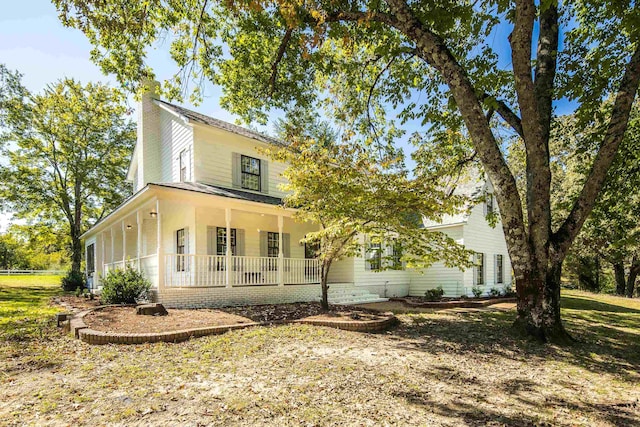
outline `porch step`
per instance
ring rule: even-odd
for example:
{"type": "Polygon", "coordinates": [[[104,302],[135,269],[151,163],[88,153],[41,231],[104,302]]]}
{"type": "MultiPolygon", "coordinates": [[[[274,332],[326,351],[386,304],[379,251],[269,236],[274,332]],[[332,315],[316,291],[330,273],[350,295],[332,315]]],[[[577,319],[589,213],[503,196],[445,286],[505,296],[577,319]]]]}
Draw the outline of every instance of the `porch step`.
{"type": "Polygon", "coordinates": [[[359,288],[351,286],[353,287],[330,287],[328,297],[329,303],[336,305],[351,305],[378,302],[384,302],[389,300],[386,298],[382,298],[377,294],[369,292],[367,289],[359,288]]]}

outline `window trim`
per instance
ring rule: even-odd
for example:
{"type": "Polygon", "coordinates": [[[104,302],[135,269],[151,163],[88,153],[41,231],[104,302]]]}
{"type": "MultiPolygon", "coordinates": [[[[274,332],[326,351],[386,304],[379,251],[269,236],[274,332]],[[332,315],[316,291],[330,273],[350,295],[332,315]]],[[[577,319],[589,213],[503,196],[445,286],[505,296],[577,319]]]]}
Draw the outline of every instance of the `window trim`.
{"type": "Polygon", "coordinates": [[[240,188],[260,192],[262,191],[262,161],[263,160],[242,154],[240,156],[240,188]],[[244,158],[251,160],[256,160],[258,163],[258,173],[249,172],[244,170],[244,158]],[[249,175],[253,177],[257,177],[257,189],[245,186],[243,178],[245,175],[249,175]]]}
{"type": "Polygon", "coordinates": [[[493,193],[487,193],[485,197],[486,209],[486,213],[487,215],[495,213],[495,209],[493,193]]]}

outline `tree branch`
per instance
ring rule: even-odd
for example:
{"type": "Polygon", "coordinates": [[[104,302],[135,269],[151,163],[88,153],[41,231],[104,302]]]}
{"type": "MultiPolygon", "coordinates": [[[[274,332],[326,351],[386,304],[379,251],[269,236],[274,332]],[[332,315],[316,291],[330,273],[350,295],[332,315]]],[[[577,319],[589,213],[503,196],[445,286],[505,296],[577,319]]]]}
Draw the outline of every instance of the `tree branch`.
{"type": "Polygon", "coordinates": [[[628,120],[640,81],[640,43],[637,43],[635,50],[627,66],[619,87],[613,107],[609,124],[599,151],[595,159],[590,172],[580,194],[574,204],[570,213],[564,222],[553,236],[553,241],[559,256],[565,255],[596,202],[596,198],[603,186],[609,169],[614,159],[628,126],[628,120]]]}
{"type": "Polygon", "coordinates": [[[490,95],[485,93],[481,99],[484,101],[491,97],[495,103],[487,114],[487,119],[490,119],[494,111],[498,113],[502,118],[520,137],[524,139],[524,133],[523,133],[521,120],[505,102],[501,100],[496,99],[490,95]]]}
{"type": "Polygon", "coordinates": [[[277,77],[278,70],[278,66],[284,56],[287,46],[292,36],[293,28],[288,28],[281,42],[277,52],[276,57],[272,65],[272,72],[269,81],[269,97],[274,93],[277,77]]]}

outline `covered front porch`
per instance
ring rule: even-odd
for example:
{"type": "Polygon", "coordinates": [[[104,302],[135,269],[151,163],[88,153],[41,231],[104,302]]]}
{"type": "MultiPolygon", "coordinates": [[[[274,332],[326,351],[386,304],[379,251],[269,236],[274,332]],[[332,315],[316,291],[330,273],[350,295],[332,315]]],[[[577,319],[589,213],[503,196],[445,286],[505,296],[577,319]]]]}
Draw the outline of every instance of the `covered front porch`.
{"type": "Polygon", "coordinates": [[[122,206],[102,223],[95,234],[86,238],[87,272],[91,289],[100,291],[102,278],[111,271],[129,266],[142,272],[151,282],[155,293],[161,298],[162,293],[172,289],[229,288],[318,284],[320,280],[320,267],[313,251],[299,242],[306,233],[315,229],[314,225],[297,223],[292,217],[292,212],[276,206],[168,188],[156,188],[146,197],[134,196],[134,200],[122,206]]]}

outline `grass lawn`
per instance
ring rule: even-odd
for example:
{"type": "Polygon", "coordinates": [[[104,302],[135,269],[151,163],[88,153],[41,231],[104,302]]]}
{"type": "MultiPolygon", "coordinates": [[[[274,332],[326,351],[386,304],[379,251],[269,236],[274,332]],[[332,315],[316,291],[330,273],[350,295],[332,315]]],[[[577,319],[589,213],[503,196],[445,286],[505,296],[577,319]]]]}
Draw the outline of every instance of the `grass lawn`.
{"type": "MultiPolygon", "coordinates": [[[[364,334],[304,325],[289,325],[248,329],[176,344],[163,343],[132,346],[91,346],[46,329],[41,338],[31,334],[21,341],[5,339],[0,345],[0,424],[191,425],[349,425],[366,426],[389,425],[596,425],[640,425],[640,301],[565,291],[563,302],[567,327],[581,343],[569,348],[540,345],[515,338],[509,328],[514,313],[501,311],[433,312],[400,315],[401,325],[384,334],[364,334]]],[[[46,299],[47,287],[11,292],[15,286],[2,285],[2,295],[28,299],[31,291],[46,299]]],[[[42,307],[34,308],[33,316],[45,315],[42,307]]]]}

